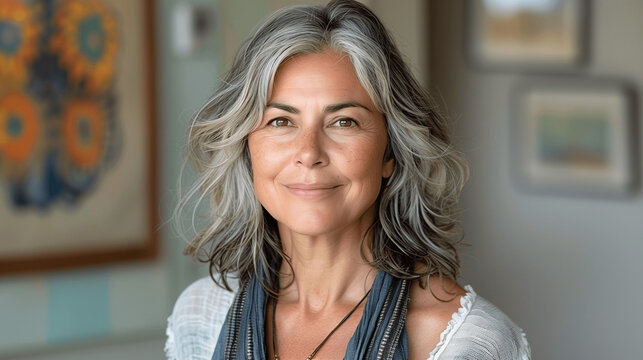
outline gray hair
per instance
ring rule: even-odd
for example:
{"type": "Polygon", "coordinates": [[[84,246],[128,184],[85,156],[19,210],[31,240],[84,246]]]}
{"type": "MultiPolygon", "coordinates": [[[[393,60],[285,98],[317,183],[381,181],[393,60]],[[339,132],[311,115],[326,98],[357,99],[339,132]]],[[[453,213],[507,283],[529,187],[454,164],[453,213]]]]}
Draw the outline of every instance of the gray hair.
{"type": "MultiPolygon", "coordinates": [[[[412,75],[384,26],[370,10],[356,1],[336,0],[324,6],[295,6],[282,9],[271,15],[240,48],[232,67],[215,93],[194,115],[189,134],[187,157],[199,175],[196,184],[180,201],[175,212],[177,220],[190,198],[200,193],[199,201],[205,197],[210,199],[209,224],[192,239],[183,253],[210,264],[210,275],[221,286],[229,289],[227,274],[237,275],[243,285],[255,274],[275,274],[278,270],[276,263],[289,260],[282,250],[276,222],[263,208],[254,193],[251,163],[246,137],[259,122],[269,98],[274,76],[280,64],[292,56],[319,52],[330,49],[346,55],[351,61],[357,76],[378,110],[384,115],[389,139],[384,160],[395,158],[392,176],[383,180],[379,196],[379,213],[369,230],[374,235],[370,247],[373,266],[399,278],[416,279],[435,274],[455,280],[460,272],[457,244],[462,238],[457,230],[456,205],[469,173],[467,162],[452,146],[446,119],[438,113],[428,94],[412,75]],[[413,267],[418,263],[426,266],[413,267]]],[[[274,289],[274,283],[264,284],[268,289],[274,289]]],[[[367,256],[362,251],[362,258],[367,261],[367,256]]]]}

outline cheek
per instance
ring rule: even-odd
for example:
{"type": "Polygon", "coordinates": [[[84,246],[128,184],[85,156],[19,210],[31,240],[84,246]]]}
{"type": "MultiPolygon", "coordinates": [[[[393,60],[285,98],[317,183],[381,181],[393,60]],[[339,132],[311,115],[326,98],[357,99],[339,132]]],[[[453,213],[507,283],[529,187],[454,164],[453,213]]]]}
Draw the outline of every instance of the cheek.
{"type": "Polygon", "coordinates": [[[270,147],[266,145],[266,141],[260,136],[250,136],[248,140],[248,145],[254,178],[258,175],[262,174],[270,170],[271,166],[270,167],[271,155],[270,147]]]}
{"type": "Polygon", "coordinates": [[[266,199],[270,197],[274,192],[274,179],[278,174],[281,160],[278,153],[270,150],[270,146],[268,146],[267,142],[260,139],[249,138],[248,143],[252,167],[252,175],[255,192],[260,202],[264,204],[266,199]]]}
{"type": "Polygon", "coordinates": [[[382,173],[382,166],[383,150],[376,147],[370,141],[363,144],[357,144],[344,152],[344,165],[345,173],[350,178],[360,181],[364,188],[363,191],[367,191],[367,188],[376,188],[378,192],[381,181],[382,173]]]}

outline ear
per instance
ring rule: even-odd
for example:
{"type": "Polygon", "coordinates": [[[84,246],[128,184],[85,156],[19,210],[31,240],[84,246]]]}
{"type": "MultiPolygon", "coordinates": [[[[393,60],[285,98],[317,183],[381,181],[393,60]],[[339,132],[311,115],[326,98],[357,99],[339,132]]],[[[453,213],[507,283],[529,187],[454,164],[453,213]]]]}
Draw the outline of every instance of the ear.
{"type": "Polygon", "coordinates": [[[385,178],[389,178],[392,174],[394,167],[394,160],[392,157],[391,159],[383,163],[382,172],[382,177],[385,178]]]}

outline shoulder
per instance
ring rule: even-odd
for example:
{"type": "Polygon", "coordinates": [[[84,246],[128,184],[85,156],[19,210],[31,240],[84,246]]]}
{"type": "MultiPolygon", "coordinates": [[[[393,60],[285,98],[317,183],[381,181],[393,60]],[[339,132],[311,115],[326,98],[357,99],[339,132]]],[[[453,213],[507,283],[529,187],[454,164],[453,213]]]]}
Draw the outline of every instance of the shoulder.
{"type": "Polygon", "coordinates": [[[459,310],[461,299],[467,292],[454,281],[443,277],[442,281],[436,276],[431,276],[427,285],[420,286],[419,281],[413,281],[410,291],[410,298],[406,323],[409,342],[409,358],[418,358],[423,357],[430,353],[440,339],[441,334],[451,319],[453,314],[459,310]]]}
{"type": "Polygon", "coordinates": [[[531,353],[524,331],[519,327],[503,312],[493,304],[477,294],[470,286],[466,286],[467,294],[461,298],[461,307],[453,315],[447,327],[441,335],[439,343],[431,354],[430,360],[457,359],[514,359],[527,360],[531,359],[531,353]]]}
{"type": "Polygon", "coordinates": [[[165,351],[168,359],[211,359],[219,332],[224,322],[228,310],[236,293],[219,288],[210,277],[204,277],[192,283],[179,296],[174,306],[172,313],[168,318],[168,323],[166,332],[167,336],[165,351]]]}

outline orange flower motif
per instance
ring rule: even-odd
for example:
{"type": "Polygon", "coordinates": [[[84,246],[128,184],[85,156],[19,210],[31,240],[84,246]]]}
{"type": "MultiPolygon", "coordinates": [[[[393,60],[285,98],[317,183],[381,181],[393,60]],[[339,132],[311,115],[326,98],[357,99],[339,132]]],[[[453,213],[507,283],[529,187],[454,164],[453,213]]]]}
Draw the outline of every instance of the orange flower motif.
{"type": "Polygon", "coordinates": [[[11,93],[0,98],[0,155],[3,161],[8,161],[15,164],[27,165],[34,152],[40,132],[40,121],[35,103],[26,95],[22,93],[11,93]]]}
{"type": "Polygon", "coordinates": [[[105,124],[102,111],[99,104],[90,100],[82,100],[78,99],[69,102],[63,111],[61,121],[61,132],[64,143],[64,149],[72,165],[83,170],[89,170],[95,168],[99,163],[103,154],[103,149],[105,129],[105,124]]]}
{"type": "Polygon", "coordinates": [[[38,29],[35,22],[33,9],[19,1],[13,0],[0,0],[0,87],[5,88],[9,87],[18,88],[23,85],[27,77],[27,67],[37,54],[38,29]]]}
{"type": "Polygon", "coordinates": [[[54,24],[55,28],[50,45],[51,49],[59,54],[61,66],[67,69],[72,84],[79,85],[84,81],[86,89],[91,92],[99,92],[105,89],[111,82],[114,75],[114,64],[118,49],[117,36],[117,24],[111,12],[100,0],[65,0],[61,4],[54,17],[54,24]]]}

